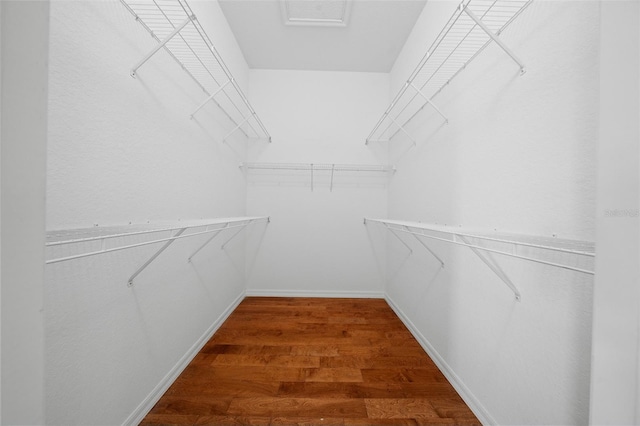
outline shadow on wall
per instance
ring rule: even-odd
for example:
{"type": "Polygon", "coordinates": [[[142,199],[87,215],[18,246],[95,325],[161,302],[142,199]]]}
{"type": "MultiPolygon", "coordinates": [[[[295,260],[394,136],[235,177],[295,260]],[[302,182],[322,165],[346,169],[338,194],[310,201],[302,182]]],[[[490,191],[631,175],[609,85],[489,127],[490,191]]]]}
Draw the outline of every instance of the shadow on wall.
{"type": "Polygon", "coordinates": [[[247,249],[245,262],[246,266],[246,279],[249,280],[253,272],[259,252],[267,232],[268,222],[262,223],[263,222],[253,225],[254,228],[247,239],[246,244],[247,249]]]}

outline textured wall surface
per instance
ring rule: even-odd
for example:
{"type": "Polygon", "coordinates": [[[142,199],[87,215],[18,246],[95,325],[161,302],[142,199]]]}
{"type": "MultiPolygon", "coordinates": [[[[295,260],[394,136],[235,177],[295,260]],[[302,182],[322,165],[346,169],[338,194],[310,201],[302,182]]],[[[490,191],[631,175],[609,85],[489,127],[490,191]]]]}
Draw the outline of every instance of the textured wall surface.
{"type": "MultiPolygon", "coordinates": [[[[333,191],[330,191],[330,172],[314,172],[314,189],[312,193],[310,173],[264,172],[248,174],[247,205],[249,215],[271,215],[272,222],[255,261],[249,265],[248,288],[250,292],[310,294],[381,295],[383,284],[379,271],[380,265],[372,250],[362,219],[366,215],[386,215],[387,177],[362,173],[335,172],[333,191]]],[[[274,142],[267,146],[256,145],[250,153],[251,161],[266,162],[364,164],[386,164],[386,153],[371,151],[363,144],[367,134],[388,100],[388,74],[360,73],[251,70],[250,75],[250,97],[272,133],[274,142]]]]}
{"type": "MultiPolygon", "coordinates": [[[[232,127],[212,102],[191,121],[188,117],[206,97],[201,90],[164,51],[160,51],[139,69],[135,79],[129,76],[129,71],[156,43],[120,2],[112,1],[86,5],[62,1],[52,7],[51,54],[50,135],[48,159],[47,229],[143,222],[150,220],[189,219],[242,212],[244,208],[244,181],[236,166],[244,154],[245,142],[237,134],[228,141],[232,149],[221,143],[221,139],[232,127]]],[[[232,54],[235,40],[223,30],[228,28],[216,2],[195,2],[192,7],[212,39],[221,42],[218,47],[241,86],[245,86],[247,70],[242,58],[232,54]]]]}
{"type": "MultiPolygon", "coordinates": [[[[459,226],[471,229],[594,241],[595,153],[597,134],[599,6],[597,2],[535,1],[501,37],[527,65],[527,73],[520,77],[518,66],[494,44],[486,49],[433,100],[450,119],[448,126],[431,110],[422,111],[407,128],[418,139],[415,149],[401,134],[391,143],[390,158],[399,166],[389,190],[389,218],[459,226]]],[[[445,261],[444,269],[414,241],[405,240],[415,247],[412,256],[397,240],[391,238],[387,294],[457,379],[485,420],[503,424],[586,424],[588,417],[591,334],[592,276],[497,255],[491,257],[522,293],[522,302],[517,302],[508,287],[467,248],[439,242],[429,244],[445,261]]],[[[399,89],[455,7],[456,2],[428,2],[392,74],[392,95],[399,89]]],[[[581,259],[568,258],[563,261],[582,263],[581,259]]],[[[518,248],[520,254],[535,254],[518,248]]]]}
{"type": "MultiPolygon", "coordinates": [[[[244,153],[246,141],[236,135],[225,145],[220,140],[231,128],[214,105],[209,105],[191,121],[188,116],[203,100],[204,94],[163,50],[159,52],[139,70],[136,80],[129,76],[129,69],[156,44],[119,1],[81,2],[56,1],[51,3],[51,30],[47,213],[47,227],[51,230],[83,227],[235,216],[245,215],[245,183],[237,165],[244,153]]],[[[46,341],[46,424],[121,424],[142,411],[156,390],[244,292],[244,243],[241,236],[221,251],[220,244],[211,244],[187,264],[187,258],[207,239],[206,235],[177,241],[140,274],[132,288],[127,287],[127,280],[160,246],[154,245],[51,265],[46,268],[45,311],[46,341]]],[[[247,67],[216,2],[193,2],[192,7],[212,40],[220,41],[217,46],[242,87],[246,84],[247,67]]],[[[142,236],[121,241],[128,244],[142,241],[142,236]]],[[[222,243],[231,231],[216,240],[222,243]]]]}

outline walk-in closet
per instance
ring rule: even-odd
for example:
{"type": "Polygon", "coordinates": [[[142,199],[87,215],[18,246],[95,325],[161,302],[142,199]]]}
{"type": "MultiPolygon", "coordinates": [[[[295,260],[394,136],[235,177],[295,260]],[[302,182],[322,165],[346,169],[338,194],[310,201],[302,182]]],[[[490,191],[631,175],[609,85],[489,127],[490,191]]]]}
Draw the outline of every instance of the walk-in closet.
{"type": "Polygon", "coordinates": [[[538,425],[633,424],[640,423],[640,171],[640,2],[629,0],[8,0],[0,2],[0,135],[0,280],[0,424],[87,425],[211,424],[333,425],[456,424],[538,425]]]}

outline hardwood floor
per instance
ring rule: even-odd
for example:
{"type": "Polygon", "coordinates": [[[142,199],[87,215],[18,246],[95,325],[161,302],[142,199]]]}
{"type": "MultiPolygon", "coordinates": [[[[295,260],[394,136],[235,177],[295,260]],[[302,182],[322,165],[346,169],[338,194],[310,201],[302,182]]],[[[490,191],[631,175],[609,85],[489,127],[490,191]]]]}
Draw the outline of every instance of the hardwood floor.
{"type": "Polygon", "coordinates": [[[248,297],[244,300],[189,365],[146,417],[141,424],[242,425],[476,425],[481,424],[383,299],[258,298],[248,297]]]}

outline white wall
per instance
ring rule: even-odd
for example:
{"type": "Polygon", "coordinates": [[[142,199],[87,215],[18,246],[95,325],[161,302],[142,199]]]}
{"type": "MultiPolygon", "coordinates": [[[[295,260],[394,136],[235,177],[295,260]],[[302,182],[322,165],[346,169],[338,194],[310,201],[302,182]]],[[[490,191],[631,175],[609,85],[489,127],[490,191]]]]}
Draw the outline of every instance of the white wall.
{"type": "MultiPolygon", "coordinates": [[[[249,215],[271,215],[271,223],[256,257],[248,265],[248,291],[253,294],[269,294],[381,296],[383,283],[379,272],[382,264],[373,253],[363,221],[365,215],[386,215],[386,177],[340,173],[334,174],[334,190],[330,192],[330,175],[326,172],[315,172],[313,193],[310,188],[310,173],[254,172],[248,171],[247,206],[249,215]]],[[[366,164],[386,164],[386,153],[369,150],[364,143],[366,136],[388,101],[388,75],[371,73],[252,70],[250,74],[250,99],[273,137],[273,144],[255,145],[250,154],[251,161],[264,162],[366,164]]]]}
{"type": "MultiPolygon", "coordinates": [[[[127,71],[154,43],[119,2],[55,2],[51,6],[51,36],[46,229],[237,215],[271,215],[269,228],[255,228],[245,247],[239,238],[223,252],[214,244],[191,265],[184,261],[203,239],[178,241],[141,275],[133,289],[126,286],[127,277],[155,251],[152,247],[50,266],[46,269],[45,308],[45,421],[51,424],[118,424],[141,416],[191,352],[243,294],[245,283],[252,294],[378,296],[384,293],[430,348],[483,419],[502,424],[585,424],[588,417],[592,294],[590,277],[511,259],[495,258],[524,295],[520,302],[471,252],[440,244],[432,246],[447,262],[442,271],[418,245],[409,257],[405,247],[390,237],[388,260],[378,254],[387,246],[385,234],[361,224],[363,216],[416,220],[491,230],[594,240],[595,159],[598,117],[598,65],[599,3],[536,1],[502,37],[525,60],[529,71],[521,78],[513,61],[492,45],[436,99],[452,122],[443,128],[434,113],[427,112],[409,128],[419,139],[414,150],[400,137],[391,145],[390,158],[398,167],[387,194],[387,180],[370,176],[338,175],[331,193],[327,174],[316,173],[313,193],[307,175],[266,172],[242,174],[237,165],[244,157],[245,144],[235,138],[231,149],[219,142],[227,130],[215,121],[221,115],[211,105],[192,123],[187,116],[202,100],[202,93],[162,51],[143,67],[134,81],[127,71]]],[[[248,70],[216,1],[191,4],[272,135],[274,143],[250,145],[249,161],[386,164],[389,160],[382,145],[364,146],[365,137],[457,3],[429,1],[391,75],[377,74],[248,70]]],[[[8,344],[5,337],[6,293],[2,288],[3,348],[8,344]]],[[[38,296],[26,299],[31,306],[38,305],[38,296]]],[[[6,182],[4,151],[1,182],[6,182]]],[[[6,287],[4,261],[1,282],[6,287]]]]}
{"type": "MultiPolygon", "coordinates": [[[[434,101],[451,120],[448,126],[432,110],[421,113],[408,128],[418,140],[416,149],[401,135],[391,143],[390,156],[399,168],[389,190],[389,217],[484,230],[594,241],[595,181],[595,151],[597,135],[599,3],[590,1],[580,2],[535,1],[501,37],[525,62],[528,72],[520,77],[518,66],[495,45],[490,46],[459,75],[434,101]]],[[[432,249],[445,259],[443,270],[427,252],[409,239],[405,240],[416,247],[412,256],[397,240],[391,238],[388,271],[387,296],[437,358],[483,420],[503,424],[585,424],[588,419],[591,330],[592,276],[505,257],[493,258],[522,293],[522,302],[517,302],[508,287],[467,248],[433,242],[432,249]]],[[[402,85],[458,2],[428,2],[392,72],[392,95],[402,85]]]]}
{"type": "Polygon", "coordinates": [[[43,299],[45,214],[44,215],[47,126],[47,67],[49,3],[45,1],[31,2],[5,1],[0,4],[2,22],[0,26],[2,66],[1,85],[1,184],[1,265],[1,314],[2,361],[1,394],[1,424],[42,424],[44,420],[43,411],[43,299]]]}
{"type": "MultiPolygon", "coordinates": [[[[143,222],[150,220],[187,219],[244,212],[244,182],[235,164],[243,158],[235,155],[234,150],[244,152],[244,142],[237,136],[228,142],[233,150],[221,143],[221,139],[230,129],[212,102],[191,121],[188,117],[206,97],[198,87],[162,49],[138,70],[136,79],[129,77],[129,69],[153,47],[155,42],[119,1],[111,1],[82,6],[74,2],[55,1],[52,10],[50,132],[47,220],[47,229],[143,222]]],[[[214,40],[222,41],[219,47],[240,85],[245,86],[247,69],[242,56],[233,55],[233,39],[216,2],[194,2],[193,9],[214,40]]]]}
{"type": "Polygon", "coordinates": [[[592,377],[590,424],[638,424],[640,405],[640,368],[638,364],[640,357],[640,265],[640,237],[639,214],[640,174],[639,128],[640,106],[640,5],[634,1],[608,1],[601,4],[600,71],[600,122],[598,152],[597,256],[594,302],[592,377]]]}
{"type": "MultiPolygon", "coordinates": [[[[136,80],[129,76],[129,69],[151,49],[155,42],[119,1],[83,2],[56,1],[51,6],[50,80],[47,203],[47,230],[57,229],[233,216],[244,216],[246,203],[245,182],[237,167],[247,142],[236,136],[226,146],[220,139],[230,130],[214,105],[209,105],[190,122],[189,115],[206,96],[163,50],[139,69],[136,80]]],[[[159,248],[151,246],[50,265],[46,269],[45,308],[46,340],[46,424],[118,424],[138,421],[190,355],[244,293],[244,243],[239,237],[221,251],[219,244],[211,244],[189,264],[186,259],[208,236],[178,240],[138,277],[133,288],[127,287],[127,278],[159,248]]],[[[241,85],[246,88],[247,66],[216,2],[189,2],[200,21],[241,85]]],[[[217,238],[221,244],[232,231],[217,238]]]]}

